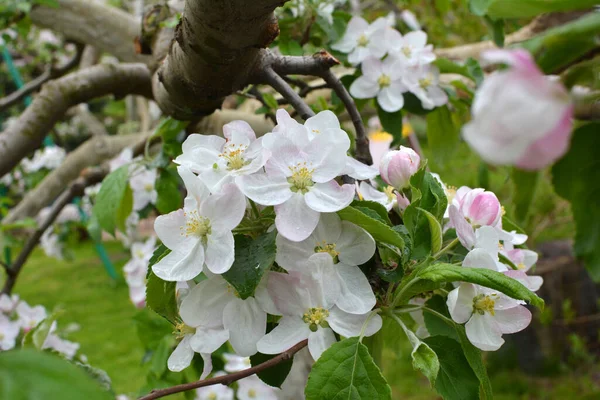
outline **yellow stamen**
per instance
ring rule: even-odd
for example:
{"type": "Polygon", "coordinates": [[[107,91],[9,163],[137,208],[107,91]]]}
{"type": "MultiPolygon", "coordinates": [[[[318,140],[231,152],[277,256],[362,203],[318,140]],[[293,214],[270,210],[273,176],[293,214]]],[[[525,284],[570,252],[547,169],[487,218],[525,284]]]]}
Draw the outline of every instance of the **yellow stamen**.
{"type": "Polygon", "coordinates": [[[230,170],[237,170],[248,164],[248,163],[244,158],[245,151],[248,146],[242,145],[237,146],[231,145],[225,146],[224,153],[219,154],[219,157],[221,157],[227,161],[227,168],[230,170]]]}
{"type": "Polygon", "coordinates": [[[190,334],[194,334],[196,331],[196,329],[186,325],[185,323],[181,322],[176,325],[174,333],[178,339],[182,339],[185,335],[190,334]]]}
{"type": "Polygon", "coordinates": [[[393,136],[390,133],[380,130],[373,132],[369,134],[369,140],[375,142],[388,142],[393,140],[393,136]]]}
{"type": "Polygon", "coordinates": [[[396,197],[394,193],[395,188],[391,186],[387,186],[384,190],[384,192],[388,198],[388,201],[392,202],[395,197],[396,197]]]}
{"type": "Polygon", "coordinates": [[[412,54],[412,50],[410,46],[403,46],[401,50],[404,55],[408,58],[410,58],[412,54]]]}
{"type": "Polygon", "coordinates": [[[386,75],[387,74],[382,74],[378,79],[378,83],[381,89],[389,86],[391,85],[391,80],[390,76],[386,75]]]}
{"type": "Polygon", "coordinates": [[[154,184],[152,183],[147,183],[146,185],[145,183],[144,190],[148,192],[152,192],[154,189],[154,184]]]}
{"type": "Polygon", "coordinates": [[[419,80],[419,84],[422,89],[426,89],[433,84],[433,79],[431,75],[428,76],[420,79],[419,80]]]}
{"type": "Polygon", "coordinates": [[[314,249],[315,253],[327,253],[331,256],[335,263],[339,262],[338,257],[340,253],[336,250],[336,244],[334,243],[328,243],[324,241],[320,243],[317,243],[314,249]]]}
{"type": "Polygon", "coordinates": [[[249,398],[256,398],[257,394],[255,389],[253,388],[251,388],[248,392],[248,394],[247,392],[249,398]]]}
{"type": "Polygon", "coordinates": [[[205,239],[207,235],[211,234],[211,230],[210,219],[200,216],[196,210],[189,212],[184,212],[184,216],[186,217],[186,223],[185,227],[181,227],[182,235],[188,237],[194,235],[199,237],[205,239]]]}
{"type": "Polygon", "coordinates": [[[517,263],[517,268],[520,270],[524,270],[528,267],[523,263],[519,263],[518,265],[517,263]]]}
{"type": "Polygon", "coordinates": [[[321,307],[315,307],[313,308],[309,308],[306,313],[303,314],[303,321],[308,324],[311,331],[316,332],[319,326],[326,328],[330,325],[326,322],[329,315],[329,311],[321,307]]]}
{"type": "Polygon", "coordinates": [[[413,133],[413,129],[411,125],[408,121],[406,121],[403,123],[402,132],[402,136],[403,138],[407,138],[409,136],[413,133]]]}
{"type": "Polygon", "coordinates": [[[231,284],[227,284],[227,292],[233,294],[235,297],[240,298],[240,296],[238,292],[231,284]]]}
{"type": "Polygon", "coordinates": [[[369,41],[369,40],[365,34],[362,34],[358,39],[357,43],[359,47],[365,47],[368,45],[369,41]]]}
{"type": "Polygon", "coordinates": [[[289,168],[293,175],[287,179],[291,186],[290,189],[294,192],[299,192],[304,195],[314,183],[312,180],[312,175],[315,169],[309,169],[305,161],[289,168]]]}
{"type": "Polygon", "coordinates": [[[494,297],[498,296],[494,294],[488,295],[480,294],[473,299],[473,310],[481,315],[484,315],[486,311],[493,316],[495,313],[494,307],[495,303],[494,297]]]}

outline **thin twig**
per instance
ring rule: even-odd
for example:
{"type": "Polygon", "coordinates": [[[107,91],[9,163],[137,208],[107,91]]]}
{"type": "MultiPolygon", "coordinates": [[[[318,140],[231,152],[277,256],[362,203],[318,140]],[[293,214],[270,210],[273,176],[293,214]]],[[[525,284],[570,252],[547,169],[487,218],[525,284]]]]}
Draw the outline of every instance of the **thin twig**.
{"type": "Polygon", "coordinates": [[[267,66],[263,72],[262,76],[266,83],[282,95],[292,106],[300,114],[301,118],[305,120],[315,115],[313,111],[304,101],[297,92],[293,90],[291,86],[278,74],[274,70],[267,66]]]}
{"type": "Polygon", "coordinates": [[[79,64],[84,46],[78,43],[75,43],[76,47],[76,53],[68,62],[61,66],[49,65],[42,74],[26,84],[18,90],[8,95],[0,100],[0,112],[16,104],[28,95],[38,90],[42,85],[48,81],[62,76],[79,64]]]}
{"type": "Polygon", "coordinates": [[[356,132],[356,159],[368,165],[372,164],[372,159],[369,150],[369,144],[365,128],[363,124],[362,118],[352,98],[342,83],[331,70],[328,69],[319,74],[333,90],[343,103],[350,116],[356,132]]]}
{"type": "Polygon", "coordinates": [[[194,382],[174,386],[169,388],[153,390],[150,394],[139,398],[138,400],[151,400],[161,398],[173,394],[191,390],[198,388],[219,384],[229,385],[243,378],[250,376],[277,365],[284,361],[291,359],[295,353],[307,346],[308,341],[304,340],[288,350],[265,362],[258,365],[239,372],[194,382]]]}

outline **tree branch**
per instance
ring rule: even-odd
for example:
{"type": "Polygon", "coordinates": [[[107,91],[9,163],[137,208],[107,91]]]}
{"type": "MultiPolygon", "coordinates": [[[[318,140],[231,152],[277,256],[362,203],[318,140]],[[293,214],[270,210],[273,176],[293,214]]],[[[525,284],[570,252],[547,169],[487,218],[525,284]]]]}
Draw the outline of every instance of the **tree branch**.
{"type": "Polygon", "coordinates": [[[68,62],[61,66],[49,65],[42,74],[31,81],[18,90],[1,99],[0,100],[0,112],[5,110],[6,108],[10,107],[19,102],[28,95],[38,90],[42,85],[48,81],[62,76],[78,65],[82,55],[83,49],[83,45],[79,44],[76,44],[76,53],[68,62]]]}
{"type": "Polygon", "coordinates": [[[288,83],[272,69],[267,67],[262,74],[265,83],[270,85],[274,89],[282,95],[284,99],[288,101],[299,114],[300,114],[301,118],[305,120],[315,115],[314,111],[308,106],[296,91],[294,91],[288,83]]]}
{"type": "Polygon", "coordinates": [[[169,395],[212,385],[219,384],[229,385],[243,378],[250,376],[277,365],[284,361],[291,359],[295,353],[307,346],[308,341],[304,340],[288,350],[265,362],[251,368],[238,372],[208,379],[175,386],[163,389],[155,389],[148,395],[140,397],[138,400],[152,400],[164,397],[169,395]]]}
{"type": "Polygon", "coordinates": [[[0,136],[0,176],[4,175],[17,165],[21,159],[31,151],[39,147],[43,139],[56,122],[61,119],[70,107],[94,98],[110,94],[121,96],[128,94],[137,94],[151,97],[150,75],[146,66],[142,64],[121,64],[115,65],[103,64],[69,74],[56,80],[48,82],[30,105],[15,123],[11,124],[0,136]]]}

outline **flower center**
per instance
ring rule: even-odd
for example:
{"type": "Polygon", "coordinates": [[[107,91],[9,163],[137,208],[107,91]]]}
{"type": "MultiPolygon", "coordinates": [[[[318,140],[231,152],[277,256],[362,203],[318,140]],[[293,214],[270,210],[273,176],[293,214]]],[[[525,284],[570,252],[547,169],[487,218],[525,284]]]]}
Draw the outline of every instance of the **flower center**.
{"type": "Polygon", "coordinates": [[[384,88],[390,86],[391,82],[391,77],[385,74],[383,74],[379,77],[378,82],[380,88],[384,88]]]}
{"type": "Polygon", "coordinates": [[[178,339],[182,339],[185,336],[189,334],[194,334],[196,331],[196,329],[189,326],[182,322],[176,325],[175,330],[175,334],[178,339]]]}
{"type": "Polygon", "coordinates": [[[252,389],[248,390],[248,394],[247,392],[249,398],[256,398],[257,394],[255,389],[254,388],[250,388],[252,389]]]}
{"type": "Polygon", "coordinates": [[[410,46],[403,46],[401,50],[404,55],[408,58],[410,58],[412,54],[412,50],[410,46]]]}
{"type": "Polygon", "coordinates": [[[387,186],[384,190],[384,192],[390,202],[393,201],[394,197],[395,197],[394,192],[394,187],[390,186],[387,186]]]}
{"type": "Polygon", "coordinates": [[[187,219],[185,227],[182,227],[182,235],[188,237],[192,235],[205,239],[207,235],[211,235],[211,230],[210,219],[200,216],[196,210],[194,210],[188,213],[184,211],[184,215],[188,218],[187,219]]]}
{"type": "Polygon", "coordinates": [[[419,84],[421,88],[426,89],[430,86],[431,86],[433,82],[432,78],[428,76],[428,77],[423,78],[419,79],[419,84]]]}
{"type": "Polygon", "coordinates": [[[216,400],[218,399],[218,395],[214,392],[211,392],[208,396],[208,400],[216,400]]]}
{"type": "Polygon", "coordinates": [[[359,47],[365,47],[368,45],[369,41],[369,40],[365,34],[362,34],[358,39],[357,43],[359,47]]]}
{"type": "Polygon", "coordinates": [[[154,189],[154,184],[150,183],[146,183],[148,184],[145,184],[144,189],[146,192],[152,192],[154,189]]]}
{"type": "Polygon", "coordinates": [[[329,244],[324,241],[322,242],[317,244],[314,249],[315,253],[328,253],[332,258],[335,264],[339,263],[339,258],[338,258],[340,253],[336,250],[336,244],[334,243],[329,244]]]}
{"type": "Polygon", "coordinates": [[[488,295],[480,294],[473,299],[473,310],[481,315],[483,315],[487,312],[494,316],[495,310],[494,312],[495,301],[494,297],[498,296],[494,294],[492,295],[488,295]]]}
{"type": "Polygon", "coordinates": [[[218,156],[221,157],[227,162],[227,168],[230,170],[237,170],[243,167],[248,164],[244,158],[245,151],[247,147],[244,145],[235,146],[227,146],[225,151],[218,156]]]}
{"type": "Polygon", "coordinates": [[[135,254],[137,258],[141,259],[145,258],[143,257],[145,256],[143,251],[141,250],[137,250],[135,254]]]}
{"type": "Polygon", "coordinates": [[[528,267],[523,263],[519,263],[518,265],[517,263],[517,268],[520,270],[524,270],[528,267]]]}
{"type": "Polygon", "coordinates": [[[287,179],[291,186],[290,188],[292,192],[299,192],[304,195],[314,183],[312,180],[312,175],[315,169],[309,169],[305,161],[289,168],[293,175],[287,179]]]}
{"type": "Polygon", "coordinates": [[[330,326],[326,321],[329,315],[329,311],[321,307],[315,307],[313,308],[309,308],[306,313],[304,313],[302,318],[304,322],[308,324],[311,331],[316,332],[319,326],[326,328],[330,326]]]}

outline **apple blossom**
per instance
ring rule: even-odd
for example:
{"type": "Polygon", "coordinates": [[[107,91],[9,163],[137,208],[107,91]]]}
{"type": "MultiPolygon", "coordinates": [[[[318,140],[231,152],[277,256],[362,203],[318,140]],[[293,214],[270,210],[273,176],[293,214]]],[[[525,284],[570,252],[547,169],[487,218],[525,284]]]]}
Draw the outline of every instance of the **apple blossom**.
{"type": "Polygon", "coordinates": [[[235,177],[254,173],[263,167],[270,154],[262,145],[262,138],[257,139],[255,133],[246,121],[234,121],[222,126],[225,139],[218,136],[208,136],[197,134],[190,135],[184,142],[182,147],[183,153],[175,159],[175,162],[190,169],[194,172],[200,174],[203,181],[212,192],[217,192],[223,184],[233,183],[235,177]]]}
{"type": "Polygon", "coordinates": [[[31,160],[26,158],[22,160],[23,171],[26,173],[32,173],[40,170],[44,168],[50,170],[57,168],[63,161],[66,156],[66,152],[63,148],[56,146],[49,146],[39,150],[37,150],[31,160]]]}
{"type": "Polygon", "coordinates": [[[216,384],[196,389],[196,400],[234,400],[234,390],[222,384],[216,384]]]}
{"type": "Polygon", "coordinates": [[[114,158],[109,161],[109,166],[111,173],[122,166],[130,164],[133,160],[133,149],[128,147],[122,150],[117,157],[114,158]]]}
{"type": "Polygon", "coordinates": [[[231,184],[224,185],[220,193],[210,195],[208,189],[201,180],[188,169],[178,166],[178,171],[183,180],[188,192],[183,208],[157,218],[154,225],[156,233],[165,246],[172,251],[153,266],[154,273],[162,279],[169,281],[183,281],[192,279],[202,272],[205,264],[213,273],[222,273],[228,271],[234,260],[234,240],[232,231],[240,222],[244,215],[246,207],[246,200],[237,187],[231,184]]]}
{"type": "Polygon", "coordinates": [[[278,400],[278,394],[280,390],[267,385],[254,374],[239,381],[238,382],[238,389],[236,393],[238,400],[252,400],[256,399],[265,400],[278,400]]]}
{"type": "Polygon", "coordinates": [[[334,332],[346,337],[360,336],[365,324],[364,331],[365,336],[370,336],[377,332],[382,326],[382,321],[380,315],[368,313],[360,315],[347,313],[334,306],[329,296],[324,296],[324,286],[326,282],[318,281],[309,276],[300,274],[293,271],[287,274],[273,272],[269,275],[268,290],[277,308],[283,316],[276,327],[261,339],[257,344],[258,351],[264,354],[278,354],[288,349],[303,340],[308,339],[308,347],[313,359],[317,360],[323,352],[333,344],[336,340],[334,332]]]}
{"type": "Polygon", "coordinates": [[[2,313],[6,313],[8,315],[12,314],[20,300],[18,295],[14,294],[10,295],[3,293],[1,294],[0,295],[0,310],[2,313]]]}
{"type": "Polygon", "coordinates": [[[155,182],[157,178],[157,169],[136,168],[132,168],[130,180],[130,185],[133,192],[133,211],[139,211],[146,207],[147,205],[156,203],[158,194],[155,188],[155,182]]]}
{"type": "Polygon", "coordinates": [[[421,30],[421,26],[414,13],[413,13],[409,10],[403,10],[400,14],[402,21],[411,29],[415,31],[417,31],[421,30]]]}
{"type": "Polygon", "coordinates": [[[419,30],[410,32],[403,35],[393,29],[393,33],[390,37],[390,48],[389,53],[401,59],[404,65],[411,66],[427,64],[432,62],[436,59],[432,45],[427,45],[427,34],[423,31],[419,30]]]}
{"type": "Polygon", "coordinates": [[[3,314],[0,314],[0,349],[5,351],[14,348],[16,343],[16,339],[20,332],[20,325],[16,322],[11,320],[3,314]]]}
{"type": "Polygon", "coordinates": [[[408,90],[416,96],[421,102],[422,107],[429,110],[443,105],[448,102],[448,97],[445,91],[439,87],[439,70],[436,68],[429,65],[419,65],[407,69],[407,73],[404,82],[408,90]]]}
{"type": "Polygon", "coordinates": [[[189,367],[196,351],[192,348],[191,341],[197,334],[199,338],[194,341],[200,341],[208,335],[209,339],[201,348],[196,347],[199,350],[210,350],[207,352],[201,352],[200,354],[203,360],[203,371],[199,379],[205,379],[212,370],[212,362],[211,353],[217,349],[228,340],[225,334],[222,338],[218,335],[224,333],[216,330],[212,330],[200,329],[199,331],[185,325],[179,328],[189,333],[181,333],[180,341],[167,360],[167,366],[170,371],[179,372],[189,367]]]}
{"type": "MultiPolygon", "coordinates": [[[[313,132],[314,138],[310,138],[307,127],[282,119],[285,124],[278,124],[278,130],[264,137],[264,145],[271,150],[272,154],[265,166],[265,172],[258,172],[254,174],[237,177],[236,182],[245,195],[261,205],[274,205],[276,216],[275,222],[278,232],[291,240],[298,241],[306,239],[316,227],[321,212],[337,212],[350,204],[354,196],[353,186],[349,184],[340,185],[333,179],[344,171],[348,157],[346,153],[349,147],[329,135],[313,132]]],[[[328,133],[338,131],[335,129],[329,129],[328,133]]],[[[310,130],[315,130],[322,131],[316,127],[310,130]]],[[[277,117],[283,117],[281,112],[277,117]]]]}
{"type": "Polygon", "coordinates": [[[450,221],[450,226],[455,228],[458,237],[461,243],[465,248],[469,249],[473,248],[475,241],[475,228],[482,226],[490,226],[501,229],[502,218],[503,210],[495,194],[480,188],[476,188],[461,193],[462,197],[460,197],[455,204],[450,204],[448,210],[450,221]]]}
{"type": "Polygon", "coordinates": [[[47,312],[43,306],[39,305],[33,307],[29,306],[26,302],[21,300],[17,306],[16,311],[18,318],[18,322],[22,329],[26,332],[34,328],[42,321],[47,317],[47,312]]]}
{"type": "Polygon", "coordinates": [[[376,189],[368,183],[363,181],[358,184],[357,182],[357,192],[359,199],[363,200],[373,201],[383,205],[389,212],[397,203],[397,196],[395,190],[392,186],[387,186],[383,192],[376,189]]]}
{"type": "Polygon", "coordinates": [[[332,48],[344,53],[349,53],[348,60],[352,65],[357,65],[364,61],[369,56],[377,58],[383,57],[386,53],[388,49],[388,42],[387,37],[391,29],[389,22],[386,18],[380,17],[370,24],[364,19],[355,15],[349,22],[346,31],[341,39],[332,45],[332,48]]]}
{"type": "Polygon", "coordinates": [[[48,334],[42,345],[42,349],[51,349],[63,355],[66,359],[72,360],[75,355],[80,348],[80,344],[63,339],[56,334],[57,324],[55,320],[51,326],[50,330],[48,334]]]}
{"type": "Polygon", "coordinates": [[[235,354],[225,353],[224,352],[223,356],[225,363],[224,370],[229,373],[242,371],[251,367],[251,362],[249,357],[243,357],[235,354]]]}
{"type": "Polygon", "coordinates": [[[313,274],[317,280],[321,273],[327,280],[327,288],[336,306],[345,312],[353,314],[364,314],[372,309],[376,301],[373,291],[367,279],[358,266],[365,263],[374,255],[376,248],[374,239],[363,229],[347,221],[343,221],[334,213],[323,213],[315,230],[308,238],[300,242],[293,242],[280,235],[276,238],[277,247],[276,262],[282,267],[289,271],[297,271],[308,274],[313,274]]]}
{"type": "Polygon", "coordinates": [[[156,243],[156,237],[149,237],[145,243],[136,242],[132,244],[131,249],[132,258],[126,263],[123,269],[126,281],[129,287],[130,298],[133,304],[140,308],[145,305],[145,296],[146,278],[149,261],[152,256],[156,243]]]}
{"type": "Polygon", "coordinates": [[[61,243],[58,235],[54,233],[54,229],[50,226],[43,234],[40,239],[40,244],[45,254],[49,257],[53,257],[59,260],[64,260],[63,249],[63,244],[61,243]]]}
{"type": "Polygon", "coordinates": [[[448,294],[447,303],[450,315],[454,321],[461,324],[466,322],[465,328],[468,339],[475,346],[484,351],[493,351],[499,349],[504,342],[502,335],[521,331],[527,327],[531,321],[531,312],[517,301],[501,293],[491,289],[467,283],[462,283],[448,294]]]}
{"type": "Polygon", "coordinates": [[[569,145],[572,126],[573,107],[566,90],[560,83],[550,80],[540,71],[530,53],[522,49],[513,50],[494,50],[483,53],[482,57],[489,62],[508,64],[508,69],[495,72],[487,78],[476,92],[472,108],[472,120],[463,127],[463,138],[486,162],[497,165],[514,165],[520,168],[530,170],[540,169],[554,162],[565,154],[569,145]]]}
{"type": "Polygon", "coordinates": [[[367,99],[377,97],[377,100],[382,109],[389,113],[395,112],[401,109],[404,105],[404,100],[403,93],[408,90],[403,81],[403,75],[404,67],[400,59],[389,56],[382,61],[373,57],[366,58],[362,64],[362,75],[355,80],[351,85],[349,91],[352,96],[359,99],[367,99]]]}
{"type": "Polygon", "coordinates": [[[379,166],[381,178],[390,185],[399,190],[406,188],[410,186],[410,178],[420,169],[420,156],[411,148],[400,146],[399,150],[391,151],[384,155],[379,166]]]}

